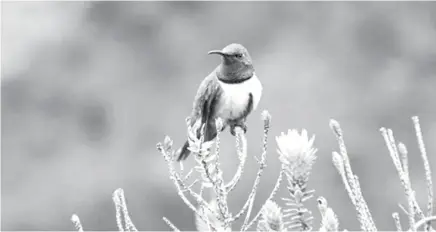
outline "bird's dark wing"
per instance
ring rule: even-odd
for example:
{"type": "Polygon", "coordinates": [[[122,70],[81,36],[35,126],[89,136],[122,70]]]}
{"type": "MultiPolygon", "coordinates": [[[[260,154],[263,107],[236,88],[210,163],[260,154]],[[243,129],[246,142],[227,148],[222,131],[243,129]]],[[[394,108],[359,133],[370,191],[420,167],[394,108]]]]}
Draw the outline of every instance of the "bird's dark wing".
{"type": "MultiPolygon", "coordinates": [[[[217,133],[216,128],[215,121],[210,119],[213,119],[215,114],[215,105],[222,91],[217,79],[214,71],[202,81],[195,97],[193,105],[193,109],[190,118],[189,118],[191,127],[198,121],[196,120],[201,120],[201,124],[206,124],[205,137],[204,136],[205,141],[209,141],[215,138],[217,133]]],[[[183,160],[187,158],[191,152],[188,148],[190,143],[187,140],[178,154],[177,162],[183,160]]],[[[201,136],[200,135],[200,130],[197,130],[197,137],[201,136]]]]}
{"type": "Polygon", "coordinates": [[[192,113],[191,116],[191,125],[194,125],[197,120],[201,118],[201,124],[206,123],[206,125],[209,125],[209,122],[214,116],[215,105],[221,92],[221,88],[218,82],[216,75],[214,71],[205,78],[200,85],[194,100],[192,113]]]}

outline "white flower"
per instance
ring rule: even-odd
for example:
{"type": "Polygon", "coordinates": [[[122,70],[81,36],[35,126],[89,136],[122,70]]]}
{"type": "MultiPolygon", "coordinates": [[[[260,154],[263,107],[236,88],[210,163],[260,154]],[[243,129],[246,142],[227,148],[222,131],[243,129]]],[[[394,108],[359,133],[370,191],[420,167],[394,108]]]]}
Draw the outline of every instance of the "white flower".
{"type": "Polygon", "coordinates": [[[304,128],[300,134],[297,130],[289,130],[286,134],[282,132],[281,135],[276,137],[276,141],[278,146],[277,152],[279,153],[279,158],[282,163],[286,168],[288,177],[293,177],[290,179],[297,181],[305,181],[309,174],[313,164],[316,158],[315,154],[317,150],[313,145],[315,137],[314,135],[309,139],[307,131],[304,128]]]}
{"type": "Polygon", "coordinates": [[[302,129],[301,136],[297,130],[288,130],[287,134],[282,132],[281,135],[276,137],[277,144],[279,149],[277,150],[280,155],[280,159],[284,164],[289,164],[296,161],[301,160],[307,161],[308,163],[312,163],[315,159],[315,153],[318,149],[313,148],[313,145],[315,137],[314,134],[309,140],[307,131],[304,129],[302,129]]]}

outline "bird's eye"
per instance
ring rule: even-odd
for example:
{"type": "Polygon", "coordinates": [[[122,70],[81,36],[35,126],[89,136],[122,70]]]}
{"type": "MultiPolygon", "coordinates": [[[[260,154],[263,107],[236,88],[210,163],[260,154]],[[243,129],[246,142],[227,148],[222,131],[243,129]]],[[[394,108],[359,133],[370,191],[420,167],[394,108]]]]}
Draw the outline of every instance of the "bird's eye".
{"type": "Polygon", "coordinates": [[[243,54],[241,53],[236,53],[234,56],[237,58],[242,58],[243,56],[243,54]]]}

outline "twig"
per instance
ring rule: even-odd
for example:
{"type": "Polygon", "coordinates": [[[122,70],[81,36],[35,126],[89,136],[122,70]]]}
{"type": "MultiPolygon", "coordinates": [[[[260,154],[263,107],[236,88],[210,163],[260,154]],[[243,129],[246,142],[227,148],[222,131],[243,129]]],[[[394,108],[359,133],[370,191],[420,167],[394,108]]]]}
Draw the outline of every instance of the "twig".
{"type": "Polygon", "coordinates": [[[364,198],[363,197],[360,186],[360,183],[356,174],[354,177],[356,185],[356,191],[357,199],[360,203],[359,204],[362,208],[366,215],[365,220],[367,228],[371,231],[377,231],[376,227],[367,204],[364,198]]]}
{"type": "Polygon", "coordinates": [[[220,172],[220,162],[217,161],[219,161],[220,149],[220,133],[223,126],[223,123],[221,119],[219,118],[217,118],[215,123],[216,125],[217,134],[215,140],[215,146],[216,144],[215,153],[215,161],[216,159],[215,168],[215,173],[219,174],[220,172]]]}
{"type": "Polygon", "coordinates": [[[75,227],[78,232],[83,232],[83,227],[80,221],[80,218],[77,216],[79,215],[73,214],[71,218],[71,220],[73,223],[75,227]]]}
{"type": "Polygon", "coordinates": [[[205,188],[206,187],[204,183],[202,183],[200,187],[199,196],[202,197],[203,197],[203,193],[205,188]]]}
{"type": "MultiPolygon", "coordinates": [[[[280,186],[285,171],[283,165],[279,174],[279,176],[273,189],[266,201],[272,200],[277,192],[280,186]]],[[[262,209],[260,209],[258,213],[256,215],[251,221],[249,224],[244,227],[242,227],[241,231],[245,231],[249,229],[258,219],[262,212],[262,209]]],[[[236,219],[236,216],[235,217],[236,219]]]]}
{"type": "Polygon", "coordinates": [[[115,195],[116,191],[115,190],[112,197],[115,205],[116,211],[116,220],[117,226],[119,231],[125,231],[124,227],[122,223],[122,217],[120,207],[121,209],[121,204],[120,200],[116,194],[115,195]]]}
{"type": "Polygon", "coordinates": [[[393,132],[391,129],[387,128],[386,130],[387,132],[388,140],[390,144],[393,154],[395,157],[395,158],[399,163],[399,167],[402,167],[401,163],[398,149],[396,145],[396,142],[394,137],[393,132]]]}
{"type": "MultiPolygon", "coordinates": [[[[427,189],[428,204],[427,205],[427,217],[428,217],[432,216],[433,212],[433,186],[431,176],[431,171],[426,151],[422,133],[418,116],[411,117],[412,118],[414,125],[418,142],[419,148],[424,165],[425,173],[426,177],[427,189]]],[[[426,229],[429,230],[431,226],[431,221],[428,221],[426,229]]]]}
{"type": "Polygon", "coordinates": [[[180,231],[170,220],[165,217],[163,217],[164,222],[175,232],[180,232],[180,231]]]}
{"type": "Polygon", "coordinates": [[[180,182],[177,174],[173,166],[173,161],[171,157],[167,153],[163,147],[161,143],[157,143],[157,148],[161,153],[164,157],[168,164],[169,174],[170,172],[170,178],[173,182],[177,189],[177,192],[179,196],[188,207],[206,223],[208,223],[209,228],[215,229],[208,221],[206,217],[197,210],[187,198],[182,190],[183,189],[180,185],[180,182]]]}
{"type": "MultiPolygon", "coordinates": [[[[126,203],[123,189],[119,188],[113,192],[113,199],[116,206],[117,214],[118,215],[119,215],[119,211],[122,210],[125,224],[125,229],[128,231],[137,231],[137,230],[130,218],[126,203]]],[[[119,216],[117,216],[117,221],[119,218],[119,216]]]]}
{"type": "MultiPolygon", "coordinates": [[[[216,218],[215,213],[216,212],[209,212],[209,214],[206,213],[205,210],[204,206],[200,206],[200,209],[201,213],[206,215],[207,223],[204,223],[201,219],[200,220],[196,214],[195,221],[195,222],[197,229],[197,231],[205,231],[203,230],[210,231],[214,231],[208,226],[212,223],[210,219],[212,219],[210,217],[216,218]]],[[[217,223],[216,227],[219,228],[219,226],[217,223]]]]}
{"type": "Polygon", "coordinates": [[[213,189],[215,193],[218,207],[222,223],[223,221],[224,223],[224,228],[228,228],[229,224],[228,219],[229,215],[227,203],[227,195],[223,188],[224,188],[223,183],[222,175],[221,174],[221,169],[216,175],[216,179],[215,181],[208,169],[206,161],[203,160],[202,163],[206,176],[212,184],[213,185],[213,189]]]}
{"type": "Polygon", "coordinates": [[[239,161],[239,164],[236,172],[234,176],[230,182],[226,185],[226,192],[228,193],[232,191],[235,187],[239,181],[243,173],[244,168],[247,155],[247,141],[243,133],[238,133],[243,131],[241,130],[235,130],[236,134],[236,144],[239,161]]]}
{"type": "Polygon", "coordinates": [[[399,232],[403,231],[402,228],[399,216],[400,215],[396,212],[395,211],[392,215],[397,231],[399,231],[399,232]]]}
{"type": "Polygon", "coordinates": [[[343,183],[347,192],[350,197],[351,201],[352,201],[353,205],[356,205],[355,199],[354,195],[347,178],[344,168],[344,160],[342,156],[338,153],[335,151],[333,152],[332,153],[332,159],[333,163],[337,169],[341,177],[343,183]]]}
{"type": "MultiPolygon", "coordinates": [[[[179,162],[180,173],[181,171],[183,174],[184,168],[183,162],[179,162]]],[[[191,168],[191,170],[192,170],[192,169],[191,168]]],[[[188,174],[189,174],[189,173],[188,172],[188,174]]]]}
{"type": "Polygon", "coordinates": [[[242,208],[230,221],[234,221],[238,219],[242,214],[244,214],[247,209],[250,205],[250,202],[254,202],[255,194],[257,190],[257,188],[260,182],[260,178],[263,172],[266,167],[266,161],[268,136],[270,125],[271,117],[267,111],[263,111],[262,114],[262,118],[264,122],[264,127],[263,140],[262,138],[263,144],[263,150],[261,155],[261,159],[258,161],[259,165],[259,167],[253,186],[248,198],[247,199],[243,207],[242,208]]]}
{"type": "Polygon", "coordinates": [[[410,179],[409,171],[408,158],[408,153],[407,148],[402,142],[398,143],[398,148],[399,152],[401,155],[401,160],[402,168],[406,176],[410,179]]]}
{"type": "Polygon", "coordinates": [[[244,222],[242,227],[246,226],[249,222],[250,217],[254,203],[255,195],[251,198],[251,202],[249,203],[249,207],[247,212],[246,215],[244,222]]]}
{"type": "MultiPolygon", "coordinates": [[[[187,181],[191,176],[194,170],[194,168],[191,168],[189,172],[187,173],[183,179],[183,181],[187,181]]],[[[182,163],[181,161],[180,163],[182,163]]]]}
{"type": "MultiPolygon", "coordinates": [[[[196,160],[199,164],[198,170],[202,173],[203,181],[208,182],[212,185],[216,198],[220,219],[224,224],[224,228],[229,228],[229,214],[227,202],[227,193],[225,192],[225,188],[221,170],[219,167],[219,147],[220,143],[219,136],[219,132],[222,126],[222,122],[219,117],[215,122],[218,133],[215,140],[216,146],[215,154],[210,155],[209,151],[206,151],[205,154],[197,153],[196,160]]],[[[204,132],[205,124],[203,124],[201,130],[199,146],[201,152],[202,148],[204,140],[204,132]]]]}
{"type": "Polygon", "coordinates": [[[262,154],[262,158],[261,159],[259,168],[251,191],[244,205],[238,214],[235,215],[231,221],[233,221],[239,218],[247,209],[250,203],[254,197],[257,190],[257,188],[260,182],[260,178],[266,166],[266,154],[262,154]]]}
{"type": "Polygon", "coordinates": [[[199,182],[199,180],[197,179],[195,180],[194,181],[194,182],[187,186],[183,186],[183,187],[182,191],[184,192],[188,191],[191,192],[191,191],[193,192],[192,188],[195,184],[199,182]]]}
{"type": "Polygon", "coordinates": [[[430,222],[435,221],[436,221],[436,216],[430,216],[432,217],[427,217],[422,219],[416,223],[413,227],[412,231],[416,231],[423,225],[430,222]]]}
{"type": "Polygon", "coordinates": [[[399,203],[398,205],[401,210],[407,215],[409,215],[409,213],[402,204],[399,203]]]}
{"type": "Polygon", "coordinates": [[[330,119],[330,127],[334,132],[336,136],[339,145],[341,157],[342,157],[344,169],[344,174],[345,178],[349,184],[351,192],[348,192],[350,198],[356,209],[358,218],[361,226],[362,231],[363,230],[368,230],[365,227],[364,218],[364,214],[363,216],[361,211],[360,213],[359,206],[357,201],[357,197],[355,194],[356,187],[355,186],[354,177],[349,160],[347,153],[347,151],[343,137],[343,134],[340,125],[337,121],[332,119],[331,121],[330,119]]]}
{"type": "Polygon", "coordinates": [[[380,130],[387,146],[392,160],[397,171],[402,185],[405,191],[405,194],[408,201],[409,211],[408,209],[409,225],[412,227],[415,223],[415,212],[414,201],[416,201],[411,186],[410,180],[406,175],[402,167],[398,154],[395,153],[395,141],[393,141],[393,135],[389,133],[387,129],[385,128],[381,128],[380,130]]]}
{"type": "Polygon", "coordinates": [[[198,204],[203,206],[208,210],[211,212],[213,212],[213,211],[210,207],[210,206],[204,199],[200,194],[198,194],[192,190],[192,186],[196,183],[197,183],[198,179],[193,183],[189,186],[185,186],[187,185],[181,180],[180,176],[176,175],[173,177],[175,177],[179,184],[180,188],[182,192],[186,192],[187,191],[191,196],[195,198],[198,204]]]}
{"type": "Polygon", "coordinates": [[[345,175],[349,181],[350,187],[352,194],[348,193],[350,198],[355,198],[354,200],[352,199],[351,200],[354,204],[356,209],[358,218],[361,225],[361,229],[367,231],[367,230],[372,231],[376,231],[377,229],[370,213],[368,207],[358,186],[355,176],[352,171],[351,166],[348,155],[343,136],[343,133],[339,123],[336,120],[332,119],[330,121],[330,127],[334,132],[336,136],[338,142],[344,165],[345,175]]]}
{"type": "Polygon", "coordinates": [[[119,189],[119,195],[121,202],[123,211],[124,221],[125,219],[125,224],[126,228],[130,231],[138,231],[132,221],[129,214],[127,207],[126,200],[124,195],[124,191],[121,189],[119,189]]]}

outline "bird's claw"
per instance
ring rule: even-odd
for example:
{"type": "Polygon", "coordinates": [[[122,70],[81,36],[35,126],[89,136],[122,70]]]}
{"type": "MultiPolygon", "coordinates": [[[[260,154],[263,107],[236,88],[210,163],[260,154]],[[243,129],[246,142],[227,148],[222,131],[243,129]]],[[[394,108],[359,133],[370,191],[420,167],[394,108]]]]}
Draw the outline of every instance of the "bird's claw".
{"type": "Polygon", "coordinates": [[[247,127],[245,123],[243,122],[238,122],[240,123],[235,123],[231,125],[230,130],[231,134],[234,136],[236,136],[236,130],[235,132],[236,127],[240,127],[244,132],[244,135],[247,131],[247,127]]]}

